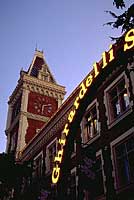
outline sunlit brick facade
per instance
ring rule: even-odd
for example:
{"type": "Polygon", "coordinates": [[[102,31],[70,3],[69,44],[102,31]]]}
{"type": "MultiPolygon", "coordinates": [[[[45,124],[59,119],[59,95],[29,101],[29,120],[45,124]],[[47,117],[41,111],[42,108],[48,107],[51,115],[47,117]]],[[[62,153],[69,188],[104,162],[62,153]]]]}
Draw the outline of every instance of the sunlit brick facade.
{"type": "Polygon", "coordinates": [[[98,62],[101,70],[98,74],[95,67],[76,88],[66,100],[61,104],[65,92],[63,87],[56,85],[53,78],[49,88],[47,81],[45,86],[42,80],[39,80],[39,76],[27,78],[28,74],[22,73],[24,82],[26,83],[24,88],[20,81],[9,101],[9,112],[6,131],[8,139],[7,144],[7,151],[16,150],[16,159],[20,162],[28,161],[33,171],[28,179],[23,180],[21,195],[22,199],[49,199],[95,200],[132,199],[134,198],[134,131],[134,52],[133,47],[124,53],[122,43],[115,45],[116,54],[104,68],[104,58],[98,62]],[[77,110],[73,121],[70,126],[70,134],[67,138],[62,161],[59,165],[61,169],[59,180],[56,184],[52,184],[52,174],[55,163],[55,158],[60,149],[59,142],[65,126],[69,120],[70,113],[74,108],[74,103],[79,94],[81,99],[78,111],[77,110]],[[11,104],[15,105],[15,96],[18,100],[18,105],[20,105],[19,97],[22,99],[21,104],[16,112],[21,114],[13,114],[16,116],[13,125],[10,115],[11,104]],[[53,101],[50,97],[48,104],[53,104],[55,108],[46,110],[45,104],[40,103],[41,98],[45,100],[46,96],[53,97],[53,101]],[[87,81],[92,73],[94,77],[84,96],[82,87],[87,81]],[[16,140],[12,138],[12,133],[16,132],[16,140]],[[32,100],[36,99],[33,109],[32,100]],[[35,88],[35,82],[39,86],[35,88]],[[37,131],[35,134],[35,127],[36,126],[37,131]],[[16,143],[12,143],[13,139],[16,143]],[[46,91],[43,94],[42,90],[46,91]]]}
{"type": "Polygon", "coordinates": [[[56,111],[61,104],[64,97],[65,91],[64,87],[57,84],[44,58],[43,52],[36,50],[31,64],[27,72],[21,70],[19,79],[16,87],[9,99],[8,104],[9,105],[7,123],[6,131],[7,139],[7,152],[14,151],[17,159],[19,159],[23,150],[30,141],[37,135],[39,131],[42,127],[50,118],[56,111]]]}

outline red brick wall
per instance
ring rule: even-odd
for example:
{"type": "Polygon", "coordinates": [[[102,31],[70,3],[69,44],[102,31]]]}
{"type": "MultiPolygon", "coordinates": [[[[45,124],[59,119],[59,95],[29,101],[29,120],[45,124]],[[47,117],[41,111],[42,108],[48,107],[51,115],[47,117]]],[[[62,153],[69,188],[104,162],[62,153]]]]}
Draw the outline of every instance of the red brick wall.
{"type": "Polygon", "coordinates": [[[36,132],[36,130],[41,128],[45,123],[44,122],[32,119],[28,119],[28,127],[27,132],[25,138],[25,142],[27,143],[35,136],[36,132]]]}
{"type": "MultiPolygon", "coordinates": [[[[28,106],[27,111],[33,114],[36,114],[42,116],[51,117],[55,111],[56,111],[58,107],[58,103],[55,98],[46,96],[47,95],[42,95],[34,92],[30,92],[29,94],[28,101],[28,106]]],[[[28,119],[28,127],[27,132],[25,138],[26,143],[27,143],[35,136],[36,132],[36,130],[41,128],[45,123],[41,121],[32,119],[28,119]]]]}

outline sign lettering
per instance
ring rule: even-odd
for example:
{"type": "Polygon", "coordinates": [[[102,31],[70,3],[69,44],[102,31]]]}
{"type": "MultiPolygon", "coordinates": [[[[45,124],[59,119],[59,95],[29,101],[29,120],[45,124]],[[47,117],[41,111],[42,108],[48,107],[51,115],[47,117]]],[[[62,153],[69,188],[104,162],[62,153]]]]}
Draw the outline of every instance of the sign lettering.
{"type": "MultiPolygon", "coordinates": [[[[93,65],[93,72],[91,72],[84,82],[81,83],[79,93],[74,102],[74,107],[70,112],[68,116],[68,123],[66,123],[63,130],[61,135],[61,139],[59,139],[59,141],[60,151],[59,149],[57,155],[54,160],[55,166],[53,169],[52,176],[52,183],[56,184],[58,182],[60,175],[60,168],[59,166],[62,161],[64,150],[65,149],[63,149],[66,144],[66,139],[69,133],[69,124],[73,123],[73,120],[76,114],[80,104],[79,100],[83,99],[88,89],[93,82],[93,81],[100,73],[107,65],[115,59],[116,51],[114,45],[110,45],[110,48],[108,52],[103,52],[102,57],[102,64],[100,67],[99,63],[95,62],[93,65]]],[[[126,33],[124,43],[124,52],[134,47],[134,29],[131,29],[126,33]]]]}

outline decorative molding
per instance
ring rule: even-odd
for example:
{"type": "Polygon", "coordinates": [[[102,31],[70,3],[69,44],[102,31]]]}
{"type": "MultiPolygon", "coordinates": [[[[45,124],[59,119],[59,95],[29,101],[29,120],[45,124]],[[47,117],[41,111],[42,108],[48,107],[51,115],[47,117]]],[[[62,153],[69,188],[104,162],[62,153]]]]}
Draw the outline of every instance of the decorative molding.
{"type": "Polygon", "coordinates": [[[9,98],[8,104],[11,104],[13,106],[16,102],[22,93],[22,89],[21,85],[17,87],[16,88],[12,94],[9,98]]]}
{"type": "Polygon", "coordinates": [[[24,74],[23,79],[24,82],[26,83],[37,87],[37,86],[41,88],[45,88],[55,92],[61,93],[61,94],[65,95],[65,87],[54,83],[48,82],[43,80],[43,81],[37,78],[29,76],[30,75],[24,74]]]}
{"type": "Polygon", "coordinates": [[[28,118],[41,121],[46,122],[51,118],[47,117],[35,114],[27,112],[25,112],[21,111],[21,114],[26,116],[28,118]]]}

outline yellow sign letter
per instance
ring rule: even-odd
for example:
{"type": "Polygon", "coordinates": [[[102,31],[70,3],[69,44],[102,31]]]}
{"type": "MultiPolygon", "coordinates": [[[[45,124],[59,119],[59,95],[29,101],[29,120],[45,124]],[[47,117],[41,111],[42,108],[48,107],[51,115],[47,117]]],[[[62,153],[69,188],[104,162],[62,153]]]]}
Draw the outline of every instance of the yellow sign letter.
{"type": "Polygon", "coordinates": [[[124,51],[125,51],[132,48],[133,46],[134,48],[134,29],[130,29],[132,30],[128,31],[125,37],[125,41],[126,43],[124,45],[124,51]]]}
{"type": "Polygon", "coordinates": [[[79,97],[81,100],[84,96],[87,90],[87,89],[84,84],[83,82],[80,86],[81,86],[81,89],[79,93],[79,97]]]}
{"type": "Polygon", "coordinates": [[[58,182],[59,177],[60,173],[60,169],[57,164],[56,167],[53,168],[52,177],[52,183],[54,183],[54,184],[58,182]]]}

